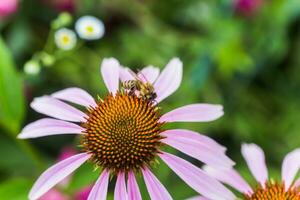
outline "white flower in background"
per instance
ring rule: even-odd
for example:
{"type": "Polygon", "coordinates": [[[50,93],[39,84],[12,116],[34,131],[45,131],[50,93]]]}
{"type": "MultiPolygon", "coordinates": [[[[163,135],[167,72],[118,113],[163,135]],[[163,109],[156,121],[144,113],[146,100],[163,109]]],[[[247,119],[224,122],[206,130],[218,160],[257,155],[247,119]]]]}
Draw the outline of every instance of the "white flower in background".
{"type": "Polygon", "coordinates": [[[71,30],[66,28],[62,28],[55,32],[55,42],[58,48],[65,50],[70,50],[74,48],[76,44],[77,40],[76,34],[71,30]]]}
{"type": "Polygon", "coordinates": [[[24,71],[26,74],[35,75],[39,74],[41,69],[40,65],[39,65],[38,61],[32,60],[28,61],[27,61],[24,66],[24,71]]]}
{"type": "Polygon", "coordinates": [[[84,16],[80,18],[79,18],[76,23],[75,25],[75,29],[77,32],[80,38],[88,40],[95,40],[99,39],[104,35],[105,29],[103,22],[97,18],[92,16],[84,16]]]}

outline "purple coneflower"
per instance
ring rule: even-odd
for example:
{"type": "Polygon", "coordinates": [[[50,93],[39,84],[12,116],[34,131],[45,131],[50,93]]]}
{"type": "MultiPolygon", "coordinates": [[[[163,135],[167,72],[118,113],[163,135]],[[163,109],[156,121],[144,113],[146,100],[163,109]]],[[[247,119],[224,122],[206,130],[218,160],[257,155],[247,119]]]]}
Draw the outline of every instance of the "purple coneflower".
{"type": "Polygon", "coordinates": [[[1,0],[0,3],[0,21],[3,18],[7,17],[16,12],[18,8],[19,1],[17,0],[1,0]]]}
{"type": "MultiPolygon", "coordinates": [[[[206,166],[204,168],[207,173],[213,177],[239,191],[245,200],[300,200],[300,177],[295,182],[295,178],[300,166],[300,149],[297,149],[287,154],[284,159],[282,165],[281,177],[282,181],[277,181],[273,179],[268,177],[268,172],[265,161],[265,156],[263,150],[258,146],[254,144],[242,144],[242,154],[252,174],[258,183],[255,187],[251,187],[240,175],[235,169],[223,170],[216,169],[212,167],[206,166]]],[[[190,200],[204,200],[207,198],[201,197],[197,197],[190,200]]],[[[229,200],[234,200],[238,198],[228,199],[229,200]]]]}
{"type": "Polygon", "coordinates": [[[88,200],[106,200],[109,176],[116,176],[116,182],[114,196],[114,200],[140,200],[141,196],[135,175],[141,172],[152,200],[165,200],[172,199],[170,194],[150,170],[156,162],[159,157],[182,179],[192,188],[204,196],[214,199],[223,197],[230,198],[234,195],[224,187],[221,183],[205,174],[202,170],[181,158],[161,150],[161,146],[168,145],[210,166],[225,168],[231,168],[233,163],[225,154],[225,148],[208,137],[192,131],[179,129],[169,130],[163,130],[163,124],[171,122],[205,122],[214,120],[223,115],[222,105],[194,104],[181,107],[162,115],[157,104],[170,95],[179,87],[182,77],[182,62],[177,58],[172,59],[160,74],[158,68],[151,66],[144,68],[136,75],[146,84],[153,84],[156,98],[152,101],[137,93],[142,91],[126,91],[122,87],[127,80],[137,80],[128,69],[121,66],[117,60],[111,58],[102,60],[101,73],[109,92],[107,96],[97,102],[84,90],[77,88],[69,88],[50,95],[37,98],[31,103],[31,107],[38,112],[57,119],[47,118],[42,119],[25,126],[18,138],[31,138],[62,134],[79,134],[82,138],[82,153],[78,154],[59,162],[44,172],[35,183],[29,194],[30,200],[37,199],[70,174],[85,162],[89,160],[102,170],[101,174],[89,195],[88,200]],[[84,112],[66,103],[67,102],[78,104],[86,108],[84,112]],[[119,78],[122,83],[119,87],[119,78]]]}
{"type": "Polygon", "coordinates": [[[234,2],[234,6],[237,13],[243,15],[243,16],[247,16],[249,17],[253,15],[262,7],[263,1],[264,0],[235,0],[234,2]]]}

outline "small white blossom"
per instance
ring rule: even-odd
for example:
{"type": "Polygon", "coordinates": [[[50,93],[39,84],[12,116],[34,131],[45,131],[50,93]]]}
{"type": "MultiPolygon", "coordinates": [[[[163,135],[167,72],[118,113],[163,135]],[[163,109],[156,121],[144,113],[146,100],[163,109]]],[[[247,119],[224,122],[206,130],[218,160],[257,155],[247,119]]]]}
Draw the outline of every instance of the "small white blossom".
{"type": "Polygon", "coordinates": [[[95,40],[99,39],[104,35],[105,29],[103,22],[97,18],[92,16],[84,16],[80,18],[79,18],[76,23],[75,25],[75,29],[77,32],[80,38],[88,40],[95,40]]]}
{"type": "Polygon", "coordinates": [[[77,40],[76,34],[71,30],[66,28],[62,28],[55,32],[55,42],[58,48],[65,50],[70,50],[74,48],[76,44],[77,40]]]}
{"type": "Polygon", "coordinates": [[[28,61],[27,61],[24,66],[24,71],[26,74],[35,75],[39,74],[41,69],[40,65],[39,65],[38,61],[32,60],[28,61]]]}

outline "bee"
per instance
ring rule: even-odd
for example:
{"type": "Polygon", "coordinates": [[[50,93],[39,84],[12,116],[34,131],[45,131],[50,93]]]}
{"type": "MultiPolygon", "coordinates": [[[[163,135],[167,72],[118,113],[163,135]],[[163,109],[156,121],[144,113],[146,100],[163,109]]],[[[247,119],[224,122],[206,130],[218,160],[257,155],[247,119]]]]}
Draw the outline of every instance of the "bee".
{"type": "Polygon", "coordinates": [[[142,75],[144,80],[143,80],[136,74],[130,70],[129,71],[135,79],[133,80],[124,81],[122,84],[122,88],[125,90],[127,90],[129,95],[136,95],[140,98],[144,100],[152,103],[155,102],[157,95],[155,91],[154,87],[146,78],[140,71],[139,75],[140,73],[142,75]]]}

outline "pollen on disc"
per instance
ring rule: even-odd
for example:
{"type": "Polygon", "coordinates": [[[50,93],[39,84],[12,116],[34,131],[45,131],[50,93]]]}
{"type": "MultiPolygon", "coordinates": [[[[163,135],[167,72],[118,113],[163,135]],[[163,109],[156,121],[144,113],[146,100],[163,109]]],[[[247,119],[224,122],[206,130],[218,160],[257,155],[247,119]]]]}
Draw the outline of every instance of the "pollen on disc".
{"type": "Polygon", "coordinates": [[[286,191],[283,183],[270,183],[268,185],[267,183],[263,189],[261,186],[257,188],[256,189],[252,195],[245,195],[245,199],[248,200],[300,200],[300,196],[299,192],[300,192],[298,188],[290,188],[286,191]]]}
{"type": "Polygon", "coordinates": [[[97,165],[110,170],[114,172],[140,169],[144,165],[152,162],[158,152],[158,148],[161,144],[160,140],[161,126],[162,125],[159,121],[159,115],[155,105],[133,95],[117,93],[115,96],[109,95],[94,108],[89,111],[87,122],[82,125],[85,129],[85,133],[83,141],[84,150],[92,154],[92,159],[97,165]]]}

